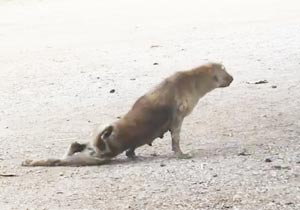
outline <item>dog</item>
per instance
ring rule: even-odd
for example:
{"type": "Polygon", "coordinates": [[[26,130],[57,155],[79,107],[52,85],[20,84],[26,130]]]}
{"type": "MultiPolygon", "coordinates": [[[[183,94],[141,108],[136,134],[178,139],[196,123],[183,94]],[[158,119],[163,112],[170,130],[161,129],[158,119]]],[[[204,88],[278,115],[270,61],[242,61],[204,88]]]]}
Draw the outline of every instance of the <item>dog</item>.
{"type": "Polygon", "coordinates": [[[98,129],[90,142],[82,144],[77,142],[72,143],[63,158],[59,159],[33,160],[26,160],[21,164],[24,166],[77,166],[100,165],[110,162],[117,155],[125,151],[127,157],[132,158],[136,157],[135,152],[136,148],[146,144],[151,145],[156,138],[163,138],[164,134],[169,131],[171,133],[172,145],[172,149],[177,157],[184,158],[189,156],[183,153],[180,147],[180,132],[184,118],[190,114],[198,102],[200,98],[209,92],[217,88],[227,87],[233,82],[233,77],[228,73],[223,65],[218,63],[209,63],[187,71],[179,71],[164,80],[153,89],[148,92],[137,100],[126,115],[113,123],[100,127],[98,129]]]}

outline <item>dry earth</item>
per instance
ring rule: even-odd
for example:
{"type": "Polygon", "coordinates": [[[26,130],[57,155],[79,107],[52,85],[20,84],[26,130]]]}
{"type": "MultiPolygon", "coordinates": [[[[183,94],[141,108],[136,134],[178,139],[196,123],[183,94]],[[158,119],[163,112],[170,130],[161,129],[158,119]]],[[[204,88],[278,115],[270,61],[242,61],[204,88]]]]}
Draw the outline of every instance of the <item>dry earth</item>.
{"type": "Polygon", "coordinates": [[[109,1],[57,0],[0,0],[0,7],[0,209],[211,209],[300,209],[300,2],[290,0],[240,1],[236,0],[218,1],[165,1],[113,0],[109,1]],[[182,150],[195,154],[193,159],[179,160],[172,157],[169,135],[155,141],[152,147],[146,146],[138,149],[139,161],[129,161],[121,154],[112,164],[96,167],[25,168],[20,166],[21,161],[27,158],[41,158],[61,156],[69,143],[75,140],[85,141],[97,124],[113,121],[128,110],[136,98],[174,71],[187,69],[209,61],[222,61],[235,80],[231,87],[214,91],[201,100],[190,117],[186,119],[182,134],[182,150]],[[252,84],[261,80],[268,80],[263,84],[252,84]]]}

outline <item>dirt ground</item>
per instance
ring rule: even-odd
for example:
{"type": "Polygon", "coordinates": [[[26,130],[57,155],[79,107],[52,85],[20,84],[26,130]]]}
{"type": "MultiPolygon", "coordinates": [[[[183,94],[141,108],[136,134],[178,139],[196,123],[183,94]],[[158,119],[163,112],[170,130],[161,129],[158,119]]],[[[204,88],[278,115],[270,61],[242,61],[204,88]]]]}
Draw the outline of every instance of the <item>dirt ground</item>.
{"type": "Polygon", "coordinates": [[[59,0],[0,0],[0,209],[152,209],[300,209],[300,2],[290,0],[282,1],[260,0],[246,1],[231,0],[223,1],[163,1],[113,0],[109,1],[59,0]],[[181,149],[194,155],[192,159],[185,160],[173,158],[171,150],[171,142],[169,134],[155,141],[152,147],[145,146],[136,150],[141,160],[129,161],[122,153],[112,164],[95,167],[26,168],[19,166],[23,160],[61,156],[71,141],[87,141],[91,131],[99,124],[112,121],[125,113],[137,98],[164,78],[176,71],[190,68],[208,61],[222,62],[235,79],[231,87],[214,91],[201,100],[195,110],[185,121],[182,133],[181,149]],[[266,79],[264,85],[254,83],[266,79]]]}

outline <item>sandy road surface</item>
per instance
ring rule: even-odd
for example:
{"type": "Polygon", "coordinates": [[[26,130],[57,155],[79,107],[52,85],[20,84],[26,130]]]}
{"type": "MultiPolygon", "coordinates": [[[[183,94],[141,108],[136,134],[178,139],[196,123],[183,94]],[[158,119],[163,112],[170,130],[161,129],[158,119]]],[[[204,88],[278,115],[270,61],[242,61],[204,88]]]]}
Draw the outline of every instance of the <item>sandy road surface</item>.
{"type": "Polygon", "coordinates": [[[220,1],[136,1],[111,0],[109,4],[104,1],[63,0],[19,1],[0,0],[0,174],[11,174],[15,177],[0,177],[0,209],[207,209],[300,209],[300,22],[300,1],[240,1],[236,0],[220,1]],[[212,92],[200,102],[190,117],[186,119],[182,133],[182,150],[195,154],[193,159],[179,160],[172,157],[169,134],[153,143],[152,147],[145,146],[137,151],[142,160],[133,162],[128,160],[121,154],[113,164],[99,167],[65,168],[22,168],[19,163],[26,158],[42,158],[62,155],[68,144],[74,140],[85,141],[96,124],[113,121],[126,112],[135,99],[172,72],[190,68],[208,61],[222,61],[235,78],[232,87],[212,92]],[[261,80],[268,80],[266,84],[252,84],[261,80]],[[115,93],[110,93],[110,89],[115,89],[115,93]]]}

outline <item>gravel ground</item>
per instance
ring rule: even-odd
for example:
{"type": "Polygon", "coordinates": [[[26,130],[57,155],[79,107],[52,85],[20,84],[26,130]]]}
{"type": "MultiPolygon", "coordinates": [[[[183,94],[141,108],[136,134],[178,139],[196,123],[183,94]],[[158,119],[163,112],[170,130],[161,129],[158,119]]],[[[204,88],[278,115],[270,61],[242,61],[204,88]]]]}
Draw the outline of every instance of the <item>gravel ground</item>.
{"type": "Polygon", "coordinates": [[[291,0],[283,1],[241,1],[235,0],[221,1],[159,1],[115,0],[109,1],[51,0],[0,0],[0,7],[0,209],[213,209],[300,209],[300,90],[300,2],[291,0]],[[124,114],[138,97],[174,71],[188,69],[208,61],[223,62],[235,79],[231,87],[214,91],[201,100],[191,115],[186,119],[183,127],[181,144],[184,151],[194,154],[193,159],[181,160],[172,157],[170,135],[155,141],[152,147],[146,146],[138,149],[139,161],[128,161],[122,153],[112,164],[95,167],[24,168],[19,165],[25,158],[41,158],[61,156],[72,140],[84,141],[88,139],[91,131],[99,124],[114,121],[119,116],[124,114]],[[262,85],[254,83],[266,80],[262,85]]]}

